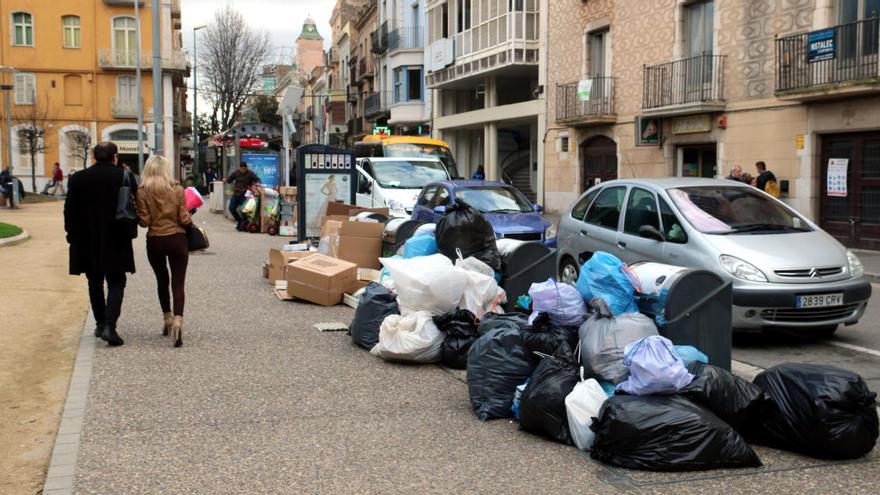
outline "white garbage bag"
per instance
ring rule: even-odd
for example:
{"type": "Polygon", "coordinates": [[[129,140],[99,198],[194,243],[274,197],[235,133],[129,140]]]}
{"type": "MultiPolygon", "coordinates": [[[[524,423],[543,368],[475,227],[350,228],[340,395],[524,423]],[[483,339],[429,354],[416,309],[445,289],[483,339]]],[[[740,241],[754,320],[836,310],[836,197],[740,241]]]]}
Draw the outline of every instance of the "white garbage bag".
{"type": "Polygon", "coordinates": [[[506,293],[497,283],[494,278],[494,272],[488,265],[476,258],[470,257],[465,259],[460,258],[456,261],[455,268],[465,273],[468,281],[461,300],[458,307],[469,311],[475,315],[477,319],[482,319],[485,314],[489,312],[504,313],[500,305],[507,301],[506,293]]]}
{"type": "Polygon", "coordinates": [[[584,375],[583,366],[580,370],[581,380],[565,398],[565,403],[570,434],[577,448],[585,451],[590,449],[595,438],[595,434],[590,428],[593,417],[598,417],[599,411],[608,396],[596,380],[591,378],[587,380],[583,379],[584,375]]]}
{"type": "Polygon", "coordinates": [[[429,363],[440,361],[441,348],[444,338],[444,334],[440,332],[434,323],[431,314],[426,311],[418,311],[407,316],[393,315],[387,316],[380,326],[379,341],[369,352],[385,360],[410,362],[429,363]]]}
{"type": "Polygon", "coordinates": [[[440,253],[433,255],[408,259],[380,258],[380,262],[388,269],[397,293],[401,314],[405,316],[417,311],[427,311],[434,315],[440,315],[453,311],[458,305],[468,284],[468,277],[463,270],[456,270],[449,259],[440,253]]]}

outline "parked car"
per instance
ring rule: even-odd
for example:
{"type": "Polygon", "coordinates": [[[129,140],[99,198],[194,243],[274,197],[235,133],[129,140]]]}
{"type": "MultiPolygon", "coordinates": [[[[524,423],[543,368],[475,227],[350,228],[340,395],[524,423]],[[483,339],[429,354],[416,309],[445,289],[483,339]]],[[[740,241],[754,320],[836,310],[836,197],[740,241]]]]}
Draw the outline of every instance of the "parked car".
{"type": "Polygon", "coordinates": [[[399,217],[406,217],[411,215],[418,196],[425,185],[434,181],[450,179],[449,172],[439,158],[361,158],[357,160],[358,180],[358,188],[356,196],[356,205],[368,208],[388,207],[392,216],[399,217]]]}
{"type": "Polygon", "coordinates": [[[436,224],[445,213],[447,207],[462,201],[483,213],[494,229],[497,238],[504,238],[529,241],[541,241],[548,246],[555,247],[556,237],[555,226],[541,215],[542,207],[532,203],[518,190],[501,182],[469,180],[449,180],[431,183],[424,188],[418,198],[411,219],[436,224]]]}
{"type": "Polygon", "coordinates": [[[560,219],[558,243],[559,277],[565,281],[577,280],[579,266],[596,251],[607,251],[627,262],[650,261],[710,270],[733,283],[733,328],[740,330],[759,329],[771,327],[797,327],[818,334],[831,334],[840,324],[853,325],[862,317],[871,294],[871,286],[863,277],[863,267],[857,256],[813,223],[782,202],[748,185],[726,180],[690,178],[660,178],[608,181],[586,191],[560,219]]]}

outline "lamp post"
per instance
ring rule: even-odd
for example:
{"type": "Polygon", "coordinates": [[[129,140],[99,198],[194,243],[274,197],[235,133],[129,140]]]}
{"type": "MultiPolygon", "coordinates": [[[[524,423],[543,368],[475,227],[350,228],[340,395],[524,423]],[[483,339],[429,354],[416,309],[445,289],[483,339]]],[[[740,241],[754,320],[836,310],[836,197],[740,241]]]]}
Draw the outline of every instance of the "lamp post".
{"type": "MultiPolygon", "coordinates": [[[[206,25],[201,25],[193,28],[193,88],[194,92],[193,101],[192,131],[193,135],[194,161],[196,171],[202,172],[199,165],[199,133],[197,107],[198,100],[197,79],[198,64],[197,57],[197,40],[196,35],[197,31],[206,28],[206,25]]],[[[204,187],[210,187],[207,183],[204,187]]]]}
{"type": "MultiPolygon", "coordinates": [[[[14,84],[2,84],[2,72],[8,72],[15,73],[16,68],[7,66],[0,66],[0,89],[4,94],[5,129],[6,153],[6,162],[5,166],[9,169],[11,174],[12,158],[11,120],[10,91],[14,91],[14,84]]],[[[17,191],[10,191],[10,202],[11,208],[15,208],[15,194],[17,191]]],[[[12,188],[16,186],[15,181],[12,181],[12,188]]]]}
{"type": "Polygon", "coordinates": [[[136,81],[135,85],[138,141],[138,173],[143,173],[144,167],[144,135],[143,130],[144,126],[143,105],[143,100],[141,94],[142,75],[141,74],[141,44],[140,23],[139,2],[135,0],[134,4],[136,39],[136,81]]]}

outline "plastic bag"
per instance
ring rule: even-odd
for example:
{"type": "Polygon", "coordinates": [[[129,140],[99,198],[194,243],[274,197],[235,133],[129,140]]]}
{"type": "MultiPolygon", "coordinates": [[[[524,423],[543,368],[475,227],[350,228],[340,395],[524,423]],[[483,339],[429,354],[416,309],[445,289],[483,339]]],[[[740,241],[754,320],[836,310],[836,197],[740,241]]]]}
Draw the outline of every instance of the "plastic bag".
{"type": "Polygon", "coordinates": [[[634,295],[638,290],[639,284],[637,278],[623,262],[613,255],[605,252],[600,251],[593,254],[591,258],[582,266],[576,285],[578,291],[586,301],[591,301],[596,298],[600,298],[604,300],[615,316],[625,313],[634,313],[639,311],[634,295]]]}
{"type": "Polygon", "coordinates": [[[704,406],[730,425],[746,438],[753,438],[756,427],[762,420],[761,413],[766,404],[766,396],[761,388],[719,367],[695,361],[687,366],[688,371],[694,375],[694,380],[680,391],[680,395],[704,406]]]}
{"type": "Polygon", "coordinates": [[[467,365],[467,358],[469,349],[479,336],[477,329],[476,319],[472,312],[465,310],[458,310],[453,312],[433,318],[435,324],[445,336],[441,349],[441,362],[448,367],[455,369],[465,369],[467,365]]]}
{"type": "Polygon", "coordinates": [[[596,434],[591,450],[591,456],[605,463],[626,468],[656,471],[682,471],[761,466],[761,462],[757,455],[736,431],[708,410],[680,396],[641,396],[617,395],[605,401],[597,418],[590,427],[596,434]]]}
{"type": "Polygon", "coordinates": [[[533,311],[530,317],[530,322],[534,320],[540,313],[545,312],[549,313],[553,323],[563,326],[579,326],[587,317],[587,308],[583,299],[573,286],[562,283],[556,283],[552,278],[542,283],[533,283],[528,292],[533,301],[532,307],[533,311]]]}
{"type": "Polygon", "coordinates": [[[522,396],[528,386],[529,380],[525,380],[527,381],[522,384],[517,386],[515,391],[514,396],[511,407],[512,416],[518,422],[521,418],[521,414],[520,405],[522,396]]]}
{"type": "Polygon", "coordinates": [[[600,381],[606,381],[617,384],[627,379],[629,371],[623,362],[625,346],[640,339],[659,334],[651,319],[639,313],[625,313],[615,317],[610,317],[608,308],[602,303],[595,303],[593,307],[598,310],[578,329],[581,348],[581,361],[587,376],[595,377],[600,381]]]}
{"type": "Polygon", "coordinates": [[[257,202],[254,197],[250,197],[245,200],[240,212],[248,216],[252,216],[255,211],[257,207],[257,202]]]}
{"type": "Polygon", "coordinates": [[[503,258],[510,255],[519,247],[528,241],[524,241],[512,239],[503,238],[496,240],[496,245],[500,254],[503,258]]]}
{"type": "Polygon", "coordinates": [[[863,379],[856,373],[829,365],[786,363],[768,369],[757,376],[753,382],[763,389],[771,402],[762,415],[763,421],[760,440],[772,446],[820,458],[839,459],[851,459],[859,457],[871,451],[876,443],[878,436],[878,417],[875,393],[869,390],[863,379]]]}
{"type": "Polygon", "coordinates": [[[369,283],[359,299],[358,305],[352,322],[350,326],[350,332],[353,343],[370,351],[379,341],[380,326],[387,316],[394,314],[399,314],[399,310],[395,295],[378,283],[369,283]]]}
{"type": "Polygon", "coordinates": [[[487,264],[495,271],[499,271],[501,266],[501,259],[496,244],[496,237],[493,227],[479,211],[461,201],[457,201],[456,203],[448,207],[445,214],[437,224],[435,233],[439,252],[453,260],[458,258],[457,251],[461,251],[462,257],[467,258],[473,256],[487,264]]]}
{"type": "Polygon", "coordinates": [[[422,234],[409,238],[404,244],[404,248],[403,257],[408,259],[423,256],[429,256],[437,253],[437,245],[436,240],[433,235],[426,234],[422,234]]]}
{"type": "Polygon", "coordinates": [[[515,313],[497,314],[488,312],[480,322],[478,332],[481,336],[497,328],[503,328],[513,330],[521,333],[528,325],[527,318],[521,314],[515,313]]]}
{"type": "Polygon", "coordinates": [[[567,344],[569,349],[573,349],[577,347],[578,339],[577,329],[573,327],[561,327],[553,324],[548,313],[540,313],[531,326],[523,329],[523,339],[528,350],[533,353],[538,352],[549,355],[554,355],[559,347],[564,343],[567,344]]]}
{"type": "Polygon", "coordinates": [[[597,417],[602,406],[608,397],[598,382],[594,379],[583,380],[583,368],[580,367],[580,380],[565,399],[565,405],[570,435],[574,444],[579,450],[590,450],[596,434],[590,429],[594,417],[597,417]]]}
{"type": "Polygon", "coordinates": [[[419,311],[406,316],[394,315],[387,316],[380,328],[379,343],[371,349],[370,353],[386,360],[397,361],[428,363],[439,361],[443,340],[443,335],[437,328],[433,321],[430,313],[426,311],[419,311]]]}
{"type": "Polygon", "coordinates": [[[658,335],[644,338],[627,345],[624,350],[624,364],[629,370],[629,378],[618,385],[617,389],[633,395],[673,394],[692,382],[694,376],[688,372],[680,358],[674,353],[672,342],[666,338],[658,335]]]}
{"type": "Polygon", "coordinates": [[[188,210],[197,209],[205,204],[204,199],[197,189],[193,187],[187,187],[184,191],[185,196],[186,208],[188,210]]]}
{"type": "Polygon", "coordinates": [[[547,356],[542,359],[532,375],[524,392],[519,406],[521,414],[520,425],[523,430],[544,436],[564,444],[572,444],[569,432],[565,401],[579,380],[578,367],[572,351],[567,344],[562,344],[555,356],[547,356]]]}
{"type": "Polygon", "coordinates": [[[468,354],[467,369],[467,381],[470,401],[476,415],[483,421],[498,418],[510,417],[513,398],[516,388],[531,376],[534,366],[525,347],[519,330],[512,328],[496,328],[485,333],[472,345],[468,354]]]}
{"type": "Polygon", "coordinates": [[[458,307],[469,310],[479,319],[489,312],[504,312],[499,306],[507,301],[505,292],[497,283],[494,278],[494,273],[489,266],[475,258],[471,257],[465,259],[459,258],[455,263],[455,267],[466,274],[468,282],[458,307]]]}
{"type": "Polygon", "coordinates": [[[687,368],[692,362],[708,363],[708,357],[697,349],[696,347],[688,345],[674,345],[673,350],[678,357],[681,358],[687,368]]]}
{"type": "Polygon", "coordinates": [[[455,270],[450,260],[441,254],[408,259],[380,258],[381,263],[388,269],[397,291],[401,314],[406,315],[416,311],[428,311],[434,315],[440,315],[453,311],[458,305],[469,282],[465,273],[460,270],[455,270]]]}

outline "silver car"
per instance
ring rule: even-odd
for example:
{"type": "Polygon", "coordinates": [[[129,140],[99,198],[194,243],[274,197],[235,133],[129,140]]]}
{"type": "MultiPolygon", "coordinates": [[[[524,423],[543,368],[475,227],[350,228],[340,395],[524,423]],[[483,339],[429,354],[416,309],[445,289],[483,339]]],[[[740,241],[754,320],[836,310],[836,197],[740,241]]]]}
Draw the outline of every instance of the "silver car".
{"type": "Polygon", "coordinates": [[[872,288],[863,275],[863,267],[857,256],[796,211],[764,192],[745,184],[729,180],[689,178],[659,178],[608,181],[589,189],[562,216],[558,230],[559,277],[565,281],[576,281],[580,265],[597,251],[610,252],[626,262],[649,261],[709,270],[733,283],[733,327],[737,330],[757,330],[770,327],[796,327],[817,334],[832,334],[840,324],[853,325],[863,316],[872,288]]]}

